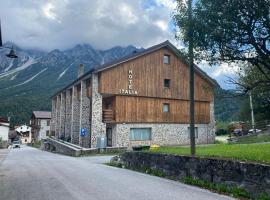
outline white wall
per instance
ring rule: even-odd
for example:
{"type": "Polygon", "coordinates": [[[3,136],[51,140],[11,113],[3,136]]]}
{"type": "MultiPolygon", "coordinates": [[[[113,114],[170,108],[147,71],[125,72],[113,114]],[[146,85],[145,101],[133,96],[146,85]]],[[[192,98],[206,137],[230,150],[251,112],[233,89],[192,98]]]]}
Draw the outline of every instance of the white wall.
{"type": "MultiPolygon", "coordinates": [[[[0,137],[1,137],[3,141],[8,141],[8,139],[9,127],[4,126],[0,126],[0,137]]],[[[8,123],[7,125],[9,125],[8,123]]]]}
{"type": "Polygon", "coordinates": [[[38,140],[45,139],[47,137],[46,134],[47,131],[50,131],[50,126],[47,126],[47,119],[41,119],[40,122],[40,129],[38,135],[38,140]]]}

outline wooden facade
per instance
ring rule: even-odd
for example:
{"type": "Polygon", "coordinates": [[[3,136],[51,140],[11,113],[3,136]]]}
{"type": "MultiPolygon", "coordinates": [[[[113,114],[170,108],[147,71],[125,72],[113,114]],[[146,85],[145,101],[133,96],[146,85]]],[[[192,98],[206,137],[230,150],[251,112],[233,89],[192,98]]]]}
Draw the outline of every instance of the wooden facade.
{"type": "MultiPolygon", "coordinates": [[[[189,123],[189,85],[188,66],[171,51],[165,48],[153,52],[123,63],[99,73],[99,92],[105,96],[113,96],[110,98],[104,98],[104,102],[111,102],[111,107],[103,105],[105,120],[103,121],[118,123],[189,123]],[[169,112],[163,113],[163,103],[169,104],[170,109],[169,112]],[[164,54],[170,57],[170,62],[167,64],[162,63],[164,54]],[[166,78],[169,87],[163,86],[166,78]]],[[[199,74],[195,72],[195,123],[210,123],[210,102],[213,101],[213,86],[203,77],[199,74]]]]}
{"type": "MultiPolygon", "coordinates": [[[[189,83],[188,66],[169,50],[165,49],[161,49],[159,50],[137,58],[133,60],[120,64],[117,66],[101,72],[100,77],[99,92],[103,94],[120,94],[120,89],[128,89],[128,81],[129,70],[132,70],[132,88],[138,92],[137,96],[177,99],[188,100],[189,96],[189,83]],[[170,64],[163,64],[163,55],[170,55],[170,64]],[[164,79],[170,79],[170,88],[164,88],[164,79]]],[[[195,73],[195,99],[201,101],[212,101],[213,99],[212,88],[210,83],[197,73],[195,73]]]]}

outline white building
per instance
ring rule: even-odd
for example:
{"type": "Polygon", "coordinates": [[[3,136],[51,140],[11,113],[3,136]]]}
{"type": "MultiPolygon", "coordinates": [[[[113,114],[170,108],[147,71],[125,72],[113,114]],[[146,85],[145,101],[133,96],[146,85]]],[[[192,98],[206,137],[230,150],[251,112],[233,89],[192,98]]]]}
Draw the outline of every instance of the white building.
{"type": "Polygon", "coordinates": [[[20,134],[21,138],[21,143],[24,144],[31,143],[32,139],[31,127],[30,127],[26,125],[21,125],[23,126],[18,127],[15,129],[17,133],[18,132],[20,134]]]}
{"type": "Polygon", "coordinates": [[[33,139],[38,140],[44,139],[50,135],[50,128],[51,112],[47,111],[33,111],[32,116],[30,121],[30,125],[32,129],[32,135],[33,139]]]}
{"type": "Polygon", "coordinates": [[[1,145],[2,147],[6,147],[6,146],[8,143],[9,137],[8,139],[9,128],[10,130],[9,125],[9,124],[8,120],[1,118],[0,119],[0,139],[1,145]]]}

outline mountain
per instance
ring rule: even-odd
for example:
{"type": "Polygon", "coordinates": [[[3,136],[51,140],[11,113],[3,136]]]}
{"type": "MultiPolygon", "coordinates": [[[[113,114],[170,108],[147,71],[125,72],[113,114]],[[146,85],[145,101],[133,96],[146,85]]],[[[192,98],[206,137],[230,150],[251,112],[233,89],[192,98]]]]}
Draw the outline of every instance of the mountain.
{"type": "Polygon", "coordinates": [[[57,91],[76,79],[77,75],[77,66],[82,62],[85,66],[85,72],[96,66],[120,58],[137,51],[142,50],[132,46],[122,47],[118,46],[107,50],[100,50],[94,49],[90,44],[79,44],[72,48],[64,51],[61,51],[57,49],[49,52],[34,50],[23,49],[15,44],[9,42],[3,45],[6,46],[12,46],[16,49],[17,59],[11,59],[5,56],[8,52],[8,49],[0,49],[0,116],[7,116],[11,117],[12,124],[28,123],[33,110],[51,110],[51,105],[50,96],[57,91]]]}
{"type": "Polygon", "coordinates": [[[215,109],[214,107],[215,112],[215,116],[216,120],[225,122],[224,121],[228,122],[233,121],[237,121],[241,119],[241,118],[239,114],[241,106],[242,103],[243,105],[244,98],[245,97],[238,94],[234,92],[236,91],[221,89],[223,88],[216,88],[215,93],[215,109]]]}

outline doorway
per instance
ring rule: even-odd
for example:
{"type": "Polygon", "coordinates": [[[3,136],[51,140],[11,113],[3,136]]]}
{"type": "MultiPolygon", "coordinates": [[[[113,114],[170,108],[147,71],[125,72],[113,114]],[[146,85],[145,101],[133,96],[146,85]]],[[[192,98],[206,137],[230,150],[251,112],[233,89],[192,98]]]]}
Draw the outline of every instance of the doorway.
{"type": "Polygon", "coordinates": [[[107,144],[108,147],[112,147],[112,128],[106,128],[106,132],[107,144]]]}

